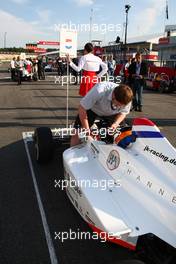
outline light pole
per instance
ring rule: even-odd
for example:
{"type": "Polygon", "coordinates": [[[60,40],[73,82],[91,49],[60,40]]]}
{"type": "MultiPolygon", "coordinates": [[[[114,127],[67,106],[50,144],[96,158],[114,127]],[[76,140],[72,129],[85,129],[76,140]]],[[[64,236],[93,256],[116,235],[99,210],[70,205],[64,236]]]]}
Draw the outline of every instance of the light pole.
{"type": "Polygon", "coordinates": [[[90,25],[89,38],[89,42],[93,41],[92,40],[92,29],[93,15],[93,7],[91,10],[90,21],[90,25]]]}
{"type": "Polygon", "coordinates": [[[125,5],[126,20],[125,27],[125,35],[124,50],[124,62],[126,60],[126,56],[127,46],[127,40],[128,26],[128,13],[131,7],[130,5],[125,5]]]}
{"type": "Polygon", "coordinates": [[[7,32],[5,32],[4,35],[4,48],[6,48],[6,44],[7,32]]]}

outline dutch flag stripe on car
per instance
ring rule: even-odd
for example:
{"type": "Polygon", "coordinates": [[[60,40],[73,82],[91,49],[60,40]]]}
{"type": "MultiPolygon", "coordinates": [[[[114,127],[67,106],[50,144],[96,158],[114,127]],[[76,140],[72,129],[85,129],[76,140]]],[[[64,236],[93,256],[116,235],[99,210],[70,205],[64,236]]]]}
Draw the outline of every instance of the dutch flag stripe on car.
{"type": "Polygon", "coordinates": [[[139,138],[164,138],[164,137],[160,132],[146,131],[134,131],[135,135],[139,138]]]}

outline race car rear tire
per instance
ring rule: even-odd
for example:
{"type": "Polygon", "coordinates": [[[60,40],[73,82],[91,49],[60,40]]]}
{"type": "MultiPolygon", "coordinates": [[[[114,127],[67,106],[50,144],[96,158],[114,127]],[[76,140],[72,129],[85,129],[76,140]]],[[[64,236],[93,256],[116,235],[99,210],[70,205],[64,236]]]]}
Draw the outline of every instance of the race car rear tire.
{"type": "Polygon", "coordinates": [[[34,139],[36,158],[37,162],[41,163],[45,163],[49,162],[52,158],[54,153],[54,143],[52,135],[51,129],[47,127],[39,127],[38,129],[37,127],[34,133],[34,139]]]}

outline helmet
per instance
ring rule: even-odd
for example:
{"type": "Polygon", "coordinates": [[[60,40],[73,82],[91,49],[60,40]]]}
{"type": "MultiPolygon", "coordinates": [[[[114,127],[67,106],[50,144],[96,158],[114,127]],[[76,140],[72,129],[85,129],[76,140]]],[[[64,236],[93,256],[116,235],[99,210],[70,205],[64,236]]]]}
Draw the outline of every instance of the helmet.
{"type": "Polygon", "coordinates": [[[126,148],[131,144],[129,143],[134,143],[136,141],[136,137],[133,131],[132,132],[132,127],[125,127],[120,130],[121,133],[120,134],[118,133],[114,135],[114,143],[115,143],[119,146],[125,149],[126,148]]]}

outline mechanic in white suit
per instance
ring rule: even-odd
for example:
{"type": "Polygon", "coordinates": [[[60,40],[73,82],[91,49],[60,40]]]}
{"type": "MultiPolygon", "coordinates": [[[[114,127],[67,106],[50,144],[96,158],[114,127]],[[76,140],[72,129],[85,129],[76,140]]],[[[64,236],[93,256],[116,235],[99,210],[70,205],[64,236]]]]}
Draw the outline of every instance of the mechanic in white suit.
{"type": "MultiPolygon", "coordinates": [[[[122,84],[118,87],[117,84],[110,82],[102,82],[95,85],[80,102],[78,114],[74,126],[74,128],[78,129],[82,127],[89,131],[94,122],[97,117],[102,117],[107,118],[111,117],[112,122],[111,127],[115,130],[126,117],[129,114],[133,97],[133,93],[130,87],[126,85],[122,84]]],[[[79,138],[77,132],[71,139],[71,146],[79,144],[79,138]]]]}

